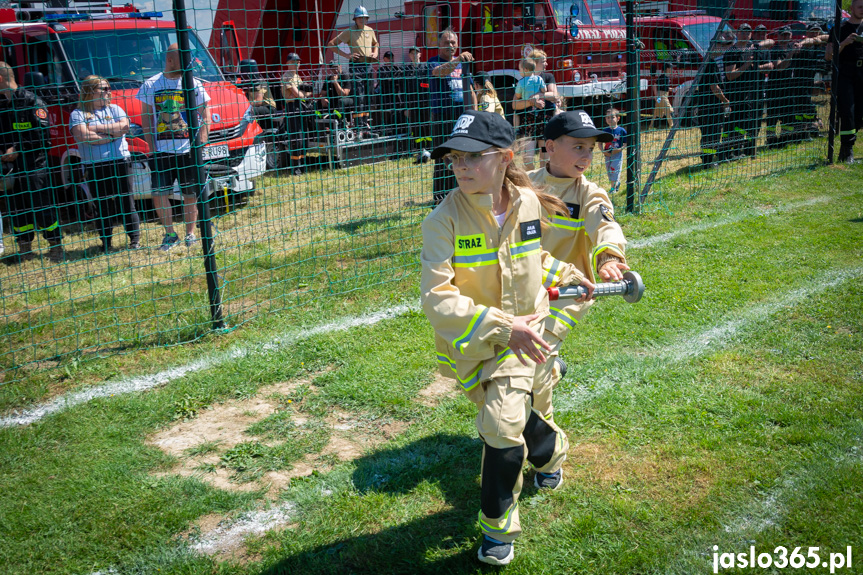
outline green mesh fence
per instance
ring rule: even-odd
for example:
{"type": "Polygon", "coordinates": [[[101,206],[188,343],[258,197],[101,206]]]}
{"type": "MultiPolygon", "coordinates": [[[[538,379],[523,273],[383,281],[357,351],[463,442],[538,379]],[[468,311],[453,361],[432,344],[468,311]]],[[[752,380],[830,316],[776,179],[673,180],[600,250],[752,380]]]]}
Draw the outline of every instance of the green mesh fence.
{"type": "Polygon", "coordinates": [[[427,156],[466,107],[501,113],[518,125],[523,162],[529,169],[543,165],[542,125],[555,113],[584,108],[600,128],[617,122],[627,134],[597,153],[585,176],[611,191],[619,212],[659,210],[670,196],[688,197],[826,158],[831,72],[823,56],[837,7],[830,1],[789,2],[680,0],[639,3],[629,19],[616,0],[578,0],[441,2],[380,0],[190,0],[184,5],[161,0],[133,5],[68,1],[0,3],[0,34],[5,63],[0,69],[3,148],[5,253],[0,267],[3,343],[0,366],[5,384],[70,361],[148,346],[184,343],[224,324],[232,326],[334,294],[401,279],[417,270],[421,220],[455,182],[450,172],[427,156]],[[181,14],[188,22],[188,46],[173,21],[181,14]],[[194,92],[195,113],[185,104],[194,92]]]}

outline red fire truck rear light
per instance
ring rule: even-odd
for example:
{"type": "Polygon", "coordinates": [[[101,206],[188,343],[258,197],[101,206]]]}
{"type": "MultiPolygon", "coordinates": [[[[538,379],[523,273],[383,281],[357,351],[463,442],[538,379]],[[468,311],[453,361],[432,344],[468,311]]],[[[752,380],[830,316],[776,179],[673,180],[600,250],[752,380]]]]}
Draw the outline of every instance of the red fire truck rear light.
{"type": "Polygon", "coordinates": [[[570,59],[565,59],[560,62],[561,67],[564,68],[571,68],[573,65],[573,61],[570,59]]]}

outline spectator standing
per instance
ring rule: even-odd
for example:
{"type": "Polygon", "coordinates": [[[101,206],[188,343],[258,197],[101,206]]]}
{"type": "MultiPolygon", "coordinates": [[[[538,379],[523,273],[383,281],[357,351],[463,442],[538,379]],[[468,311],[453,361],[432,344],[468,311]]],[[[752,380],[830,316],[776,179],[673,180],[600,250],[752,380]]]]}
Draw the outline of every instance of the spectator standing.
{"type": "Polygon", "coordinates": [[[773,64],[773,69],[769,72],[766,91],[767,105],[766,130],[767,136],[767,146],[772,147],[785,142],[784,132],[791,134],[793,130],[794,106],[789,96],[792,89],[793,73],[791,66],[794,47],[791,41],[792,36],[791,29],[783,26],[779,31],[779,40],[771,49],[769,57],[773,64]]]}
{"type": "Polygon", "coordinates": [[[773,69],[773,62],[769,61],[767,54],[759,45],[751,42],[751,25],[744,23],[737,30],[737,45],[724,58],[727,83],[727,92],[732,104],[732,123],[734,134],[734,142],[739,145],[744,155],[754,158],[756,154],[756,144],[759,132],[763,104],[760,97],[763,87],[764,74],[773,69]]]}
{"type": "Polygon", "coordinates": [[[673,108],[669,102],[670,82],[670,78],[673,68],[671,62],[664,62],[657,78],[657,82],[656,86],[657,92],[656,103],[650,124],[648,129],[653,129],[655,120],[662,118],[666,119],[668,127],[671,128],[673,123],[673,108]]]}
{"type": "Polygon", "coordinates": [[[355,127],[362,129],[366,132],[371,131],[368,99],[373,92],[371,64],[378,60],[379,45],[374,31],[368,26],[369,14],[365,7],[359,6],[354,10],[353,25],[328,42],[327,47],[336,53],[350,60],[350,66],[349,70],[353,83],[352,91],[355,101],[355,127]],[[348,45],[349,52],[342,51],[338,46],[343,43],[348,45]]]}
{"type": "Polygon", "coordinates": [[[61,233],[48,172],[47,153],[49,142],[48,130],[49,126],[48,115],[44,102],[32,92],[17,85],[12,68],[5,62],[0,61],[0,138],[2,142],[0,157],[5,178],[14,182],[6,192],[15,236],[18,246],[19,260],[33,259],[32,242],[35,237],[34,222],[49,245],[48,257],[53,262],[61,262],[64,258],[61,233]]]}
{"type": "Polygon", "coordinates": [[[623,152],[627,143],[627,133],[625,129],[619,125],[620,111],[612,107],[606,111],[605,119],[607,127],[603,131],[611,135],[611,140],[604,143],[603,153],[605,157],[605,165],[608,177],[611,184],[609,192],[613,194],[619,187],[622,170],[623,161],[623,152]]]}
{"type": "Polygon", "coordinates": [[[324,93],[325,97],[324,106],[329,113],[334,115],[339,119],[346,118],[349,113],[353,111],[353,101],[350,97],[350,87],[345,85],[343,81],[342,70],[341,65],[333,63],[330,66],[324,93]]]}
{"type": "Polygon", "coordinates": [[[424,148],[432,143],[430,127],[430,83],[427,67],[422,64],[422,51],[415,46],[409,49],[408,54],[409,62],[404,66],[405,82],[405,104],[409,125],[410,138],[417,154],[417,163],[423,163],[430,160],[430,152],[424,148]]]}
{"type": "Polygon", "coordinates": [[[70,130],[77,144],[86,179],[91,191],[97,200],[100,237],[103,251],[108,252],[112,247],[113,228],[117,220],[122,220],[129,242],[129,249],[140,249],[140,219],[135,207],[130,187],[128,163],[130,156],[126,136],[130,128],[128,116],[121,107],[111,102],[112,95],[110,83],[99,75],[90,75],[82,81],[79,106],[72,113],[69,120],[70,130]]]}
{"type": "Polygon", "coordinates": [[[708,61],[705,66],[695,88],[695,100],[694,104],[697,108],[697,122],[701,133],[700,142],[702,167],[712,167],[716,161],[723,161],[726,157],[722,144],[723,135],[726,129],[726,115],[732,112],[731,103],[722,88],[721,74],[718,61],[729,48],[731,44],[731,40],[725,37],[719,37],[707,55],[708,61]]]}
{"type": "Polygon", "coordinates": [[[281,88],[285,106],[289,153],[290,159],[290,170],[293,175],[302,175],[305,170],[305,143],[304,100],[310,95],[305,90],[298,72],[301,61],[298,54],[292,52],[287,55],[286,70],[281,79],[281,88]]]}
{"type": "MultiPolygon", "coordinates": [[[[472,92],[473,90],[470,78],[465,81],[463,64],[475,60],[470,52],[458,52],[459,39],[451,28],[447,28],[439,34],[439,52],[437,56],[430,58],[428,62],[431,78],[431,112],[435,147],[439,146],[449,134],[455,121],[465,111],[464,96],[465,87],[472,92]]],[[[433,204],[438,205],[449,192],[456,187],[456,180],[453,174],[446,166],[443,158],[437,158],[434,165],[433,188],[433,204]]],[[[472,96],[470,101],[477,101],[472,96]]]]}
{"type": "Polygon", "coordinates": [[[482,74],[473,77],[474,88],[477,98],[477,110],[487,112],[496,113],[505,118],[505,112],[503,107],[499,100],[497,93],[493,85],[486,75],[482,74]]]}
{"type": "Polygon", "coordinates": [[[378,70],[378,77],[381,107],[381,115],[383,119],[384,128],[385,132],[398,134],[404,125],[404,109],[402,98],[404,91],[402,70],[394,62],[394,54],[388,50],[383,56],[381,65],[378,70]]]}
{"type": "Polygon", "coordinates": [[[181,62],[177,44],[171,44],[167,51],[164,71],[153,76],[143,83],[136,96],[142,104],[142,118],[144,137],[151,150],[152,190],[153,202],[158,219],[166,230],[160,249],[167,251],[178,245],[180,240],[173,226],[170,198],[175,181],[178,183],[183,200],[183,217],[185,225],[184,241],[187,248],[198,242],[193,230],[197,220],[197,187],[195,170],[199,169],[192,154],[187,118],[190,112],[198,114],[200,121],[198,136],[201,144],[207,143],[211,121],[209,105],[210,97],[199,80],[194,78],[194,88],[197,110],[186,110],[183,95],[181,62]]]}
{"type": "Polygon", "coordinates": [[[516,115],[516,126],[519,137],[525,139],[523,154],[523,162],[526,170],[532,170],[537,141],[541,140],[543,130],[547,120],[546,115],[542,113],[548,104],[545,98],[546,86],[541,77],[536,74],[536,64],[534,60],[528,57],[521,60],[519,69],[523,77],[516,82],[513,105],[516,115]]]}
{"type": "Polygon", "coordinates": [[[546,109],[551,112],[550,116],[561,112],[563,108],[563,102],[557,89],[556,82],[553,74],[547,70],[547,55],[543,50],[535,49],[530,52],[528,57],[535,62],[535,73],[543,80],[545,87],[544,99],[546,100],[546,109]]]}
{"type": "MultiPolygon", "coordinates": [[[[854,163],[853,148],[856,141],[856,132],[863,127],[863,28],[863,0],[853,0],[849,8],[849,16],[838,29],[839,50],[837,56],[838,77],[835,86],[837,97],[837,111],[839,123],[840,149],[838,158],[839,162],[854,163]]],[[[832,42],[829,42],[826,53],[826,59],[831,62],[834,56],[832,42]]]]}

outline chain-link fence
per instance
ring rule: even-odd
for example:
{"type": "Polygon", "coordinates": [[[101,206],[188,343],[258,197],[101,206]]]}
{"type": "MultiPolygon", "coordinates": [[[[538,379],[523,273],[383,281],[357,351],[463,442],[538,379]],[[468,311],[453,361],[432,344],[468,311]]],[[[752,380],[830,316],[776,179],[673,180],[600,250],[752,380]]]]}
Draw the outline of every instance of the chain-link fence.
{"type": "Polygon", "coordinates": [[[417,270],[421,219],[456,182],[443,166],[428,157],[465,108],[502,114],[517,127],[525,167],[538,168],[546,160],[541,128],[549,118],[565,110],[584,109],[616,138],[597,152],[586,176],[609,190],[619,211],[657,210],[671,196],[687,197],[770,173],[826,160],[832,74],[825,56],[838,10],[833,1],[677,0],[638,3],[609,0],[474,1],[388,0],[206,0],[124,4],[50,0],[0,3],[0,91],[5,247],[0,273],[3,342],[0,365],[5,383],[69,362],[146,346],[176,344],[328,295],[401,279],[417,270]]]}

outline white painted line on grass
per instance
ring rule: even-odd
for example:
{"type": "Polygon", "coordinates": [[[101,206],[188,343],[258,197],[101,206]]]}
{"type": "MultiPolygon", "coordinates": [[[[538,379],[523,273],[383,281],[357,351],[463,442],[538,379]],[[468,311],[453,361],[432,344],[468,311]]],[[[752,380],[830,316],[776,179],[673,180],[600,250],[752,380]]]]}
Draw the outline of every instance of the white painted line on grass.
{"type": "Polygon", "coordinates": [[[833,198],[822,196],[803,201],[789,203],[766,209],[749,209],[733,215],[718,219],[714,221],[706,222],[683,228],[674,231],[656,235],[628,242],[627,249],[636,249],[650,247],[667,242],[681,236],[739,222],[754,217],[765,216],[794,210],[822,203],[828,202],[833,198]]]}
{"type": "Polygon", "coordinates": [[[213,555],[239,548],[243,543],[245,538],[251,535],[260,535],[278,527],[288,524],[291,519],[291,513],[295,507],[294,503],[286,502],[279,506],[266,510],[251,512],[241,517],[235,522],[225,525],[221,525],[194,543],[189,546],[192,550],[205,555],[213,555]]]}
{"type": "Polygon", "coordinates": [[[589,387],[580,387],[567,394],[560,393],[555,399],[555,409],[561,411],[572,410],[603,394],[616,385],[633,384],[640,374],[639,368],[650,370],[654,364],[656,369],[666,369],[670,363],[678,363],[701,356],[711,351],[721,349],[733,341],[741,330],[762,322],[783,308],[791,307],[827,289],[834,288],[848,281],[863,276],[863,268],[858,267],[834,272],[826,275],[814,284],[788,292],[779,300],[757,305],[735,314],[740,316],[698,334],[685,336],[676,343],[654,353],[617,364],[611,364],[611,373],[605,374],[589,387]]]}
{"type": "Polygon", "coordinates": [[[6,417],[0,417],[0,428],[28,425],[54,413],[95,399],[134,392],[145,391],[193,373],[215,367],[230,361],[256,354],[274,351],[305,339],[325,333],[348,330],[355,327],[372,325],[386,319],[394,318],[416,308],[411,306],[403,305],[365,315],[350,317],[302,330],[293,330],[282,335],[270,342],[254,348],[240,347],[197,360],[191,363],[152,374],[110,382],[81,391],[67,393],[43,404],[6,417]]]}

